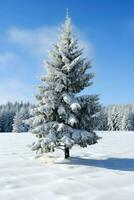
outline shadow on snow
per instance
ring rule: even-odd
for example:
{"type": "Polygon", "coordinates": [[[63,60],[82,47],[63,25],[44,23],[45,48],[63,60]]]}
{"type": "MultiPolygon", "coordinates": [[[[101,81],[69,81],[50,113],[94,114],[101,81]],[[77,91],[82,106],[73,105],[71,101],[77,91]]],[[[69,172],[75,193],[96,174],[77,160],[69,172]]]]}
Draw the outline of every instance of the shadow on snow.
{"type": "Polygon", "coordinates": [[[128,158],[115,158],[99,159],[100,160],[96,159],[89,159],[77,157],[71,157],[70,160],[69,165],[77,165],[90,166],[88,167],[92,166],[102,168],[110,169],[114,170],[129,171],[134,171],[134,159],[128,158]]]}

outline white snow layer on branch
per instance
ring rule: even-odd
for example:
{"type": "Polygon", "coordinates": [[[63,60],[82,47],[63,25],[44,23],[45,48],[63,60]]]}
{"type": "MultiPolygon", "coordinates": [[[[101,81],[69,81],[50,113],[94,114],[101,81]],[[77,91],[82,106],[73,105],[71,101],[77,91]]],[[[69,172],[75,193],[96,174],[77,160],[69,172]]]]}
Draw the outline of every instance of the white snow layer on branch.
{"type": "Polygon", "coordinates": [[[43,139],[41,143],[41,147],[43,148],[46,147],[44,148],[49,147],[51,150],[52,152],[54,145],[55,147],[56,140],[56,136],[55,131],[51,129],[49,132],[49,133],[46,138],[43,139]]]}
{"type": "Polygon", "coordinates": [[[66,114],[65,108],[61,105],[60,105],[58,109],[58,114],[61,115],[66,114]]]}
{"type": "Polygon", "coordinates": [[[65,125],[62,123],[61,122],[58,126],[57,131],[60,132],[64,130],[65,125]]]}
{"type": "Polygon", "coordinates": [[[70,148],[73,146],[74,142],[73,140],[66,135],[64,135],[61,139],[61,140],[63,143],[65,145],[70,148]]]}
{"type": "Polygon", "coordinates": [[[74,99],[70,96],[68,94],[64,93],[63,96],[63,98],[64,102],[68,104],[69,105],[70,105],[71,110],[74,112],[76,112],[81,109],[81,107],[79,103],[74,99]]]}
{"type": "Polygon", "coordinates": [[[52,142],[56,142],[56,135],[54,130],[52,128],[49,132],[48,136],[47,136],[51,141],[52,142]]]}
{"type": "Polygon", "coordinates": [[[51,115],[53,111],[52,106],[52,105],[47,106],[49,105],[44,105],[39,107],[38,106],[38,111],[42,113],[44,113],[49,116],[50,115],[51,115]]]}
{"type": "Polygon", "coordinates": [[[45,122],[39,126],[37,126],[37,127],[32,129],[32,133],[38,133],[36,134],[41,133],[44,135],[46,135],[46,132],[47,134],[50,129],[54,129],[57,125],[58,123],[54,121],[51,122],[45,122]]]}
{"type": "Polygon", "coordinates": [[[94,138],[94,134],[84,130],[78,129],[77,129],[73,132],[72,137],[73,141],[74,140],[76,144],[80,143],[80,141],[85,142],[88,140],[92,140],[94,138]]]}
{"type": "MultiPolygon", "coordinates": [[[[38,115],[38,118],[37,116],[31,119],[31,121],[33,125],[34,126],[38,125],[44,121],[44,116],[42,115],[38,115]]],[[[30,120],[29,119],[29,121],[30,121],[30,120]]],[[[29,124],[30,126],[30,123],[29,124]]]]}
{"type": "Polygon", "coordinates": [[[78,112],[76,111],[80,110],[81,107],[79,103],[75,102],[73,102],[70,106],[72,111],[74,112],[78,112]]]}
{"type": "Polygon", "coordinates": [[[72,103],[73,99],[71,98],[72,97],[67,94],[65,93],[64,92],[63,97],[64,102],[70,105],[72,103]]]}
{"type": "Polygon", "coordinates": [[[73,60],[70,64],[68,63],[64,65],[63,69],[64,69],[68,71],[69,71],[76,65],[81,61],[81,56],[79,56],[73,60]]]}
{"type": "MultiPolygon", "coordinates": [[[[62,56],[62,61],[67,64],[69,64],[69,60],[64,54],[61,50],[60,53],[62,56]]],[[[63,46],[64,50],[66,49],[64,48],[63,46]]]]}
{"type": "Polygon", "coordinates": [[[69,117],[68,122],[71,126],[73,126],[78,123],[78,121],[74,115],[72,113],[69,117]]]}

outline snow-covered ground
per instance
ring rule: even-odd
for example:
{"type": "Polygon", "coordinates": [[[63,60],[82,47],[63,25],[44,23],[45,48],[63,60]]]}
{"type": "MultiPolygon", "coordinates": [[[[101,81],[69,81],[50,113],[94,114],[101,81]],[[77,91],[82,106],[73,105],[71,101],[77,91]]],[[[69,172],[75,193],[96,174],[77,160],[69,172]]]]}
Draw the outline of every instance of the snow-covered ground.
{"type": "Polygon", "coordinates": [[[34,137],[30,134],[26,134],[0,133],[0,200],[77,200],[134,200],[134,132],[99,132],[99,135],[103,137],[98,144],[84,148],[74,147],[71,152],[72,159],[68,163],[59,162],[58,153],[63,157],[63,152],[60,151],[54,154],[55,158],[54,160],[53,154],[49,154],[50,157],[34,159],[35,152],[32,152],[28,146],[30,144],[34,141],[34,137]]]}

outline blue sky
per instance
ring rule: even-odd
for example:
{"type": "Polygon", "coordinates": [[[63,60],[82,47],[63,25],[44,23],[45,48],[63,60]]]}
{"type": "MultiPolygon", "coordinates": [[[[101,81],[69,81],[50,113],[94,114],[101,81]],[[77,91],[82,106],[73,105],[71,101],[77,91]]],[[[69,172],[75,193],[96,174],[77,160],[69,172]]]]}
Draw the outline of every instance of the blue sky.
{"type": "Polygon", "coordinates": [[[71,16],[74,27],[74,31],[80,41],[80,45],[85,47],[85,54],[94,61],[92,61],[93,66],[92,71],[96,73],[93,86],[88,88],[84,92],[84,94],[100,94],[100,101],[103,105],[118,103],[134,103],[134,94],[133,90],[134,84],[134,0],[25,0],[21,1],[15,0],[0,0],[0,82],[0,103],[5,103],[8,101],[22,100],[27,101],[34,101],[33,94],[37,92],[35,88],[40,83],[38,77],[43,73],[45,73],[43,66],[43,59],[46,59],[48,51],[53,43],[57,40],[58,27],[64,22],[67,7],[71,16]]]}

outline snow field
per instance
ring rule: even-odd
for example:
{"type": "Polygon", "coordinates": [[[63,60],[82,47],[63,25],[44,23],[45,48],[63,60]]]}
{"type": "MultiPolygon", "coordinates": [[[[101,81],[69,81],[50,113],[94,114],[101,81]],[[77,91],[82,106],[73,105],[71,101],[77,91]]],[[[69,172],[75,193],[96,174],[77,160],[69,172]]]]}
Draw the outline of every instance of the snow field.
{"type": "Polygon", "coordinates": [[[70,161],[64,162],[63,157],[63,151],[58,151],[53,154],[49,153],[49,154],[35,159],[35,152],[30,151],[29,145],[36,139],[30,134],[24,133],[20,134],[14,133],[0,133],[0,139],[1,143],[0,148],[0,200],[40,200],[44,199],[57,200],[108,200],[133,200],[134,198],[134,132],[99,132],[99,135],[103,137],[98,143],[87,148],[73,147],[71,151],[71,157],[70,161]]]}

